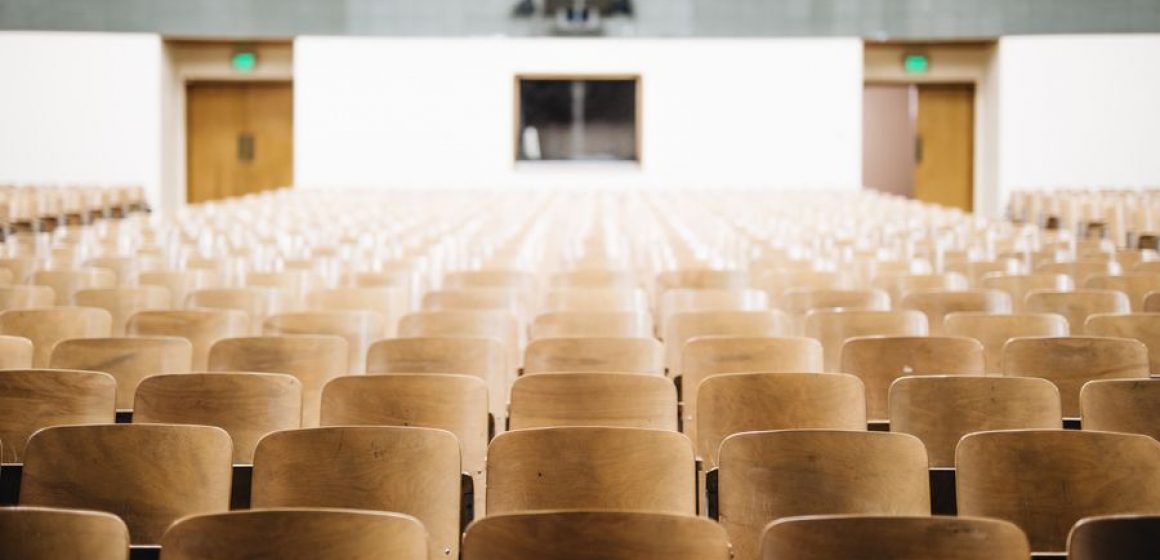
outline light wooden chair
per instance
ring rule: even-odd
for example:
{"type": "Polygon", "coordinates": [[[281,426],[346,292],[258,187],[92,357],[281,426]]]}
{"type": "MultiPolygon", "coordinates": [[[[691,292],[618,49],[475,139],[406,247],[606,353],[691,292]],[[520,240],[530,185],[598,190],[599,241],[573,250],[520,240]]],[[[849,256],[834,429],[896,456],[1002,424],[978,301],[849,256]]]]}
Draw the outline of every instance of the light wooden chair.
{"type": "Polygon", "coordinates": [[[428,311],[486,310],[506,311],[517,317],[522,321],[527,319],[529,310],[525,302],[527,295],[512,288],[460,288],[428,291],[422,298],[421,309],[428,311]]]}
{"type": "Polygon", "coordinates": [[[793,429],[824,429],[866,431],[865,397],[861,381],[852,375],[807,373],[739,373],[715,375],[704,380],[697,391],[696,421],[694,426],[687,426],[685,433],[695,440],[698,454],[708,469],[718,465],[717,456],[722,441],[734,434],[745,432],[793,429]]]}
{"type": "Polygon", "coordinates": [[[499,340],[487,338],[475,338],[461,337],[451,338],[420,337],[381,340],[372,345],[368,353],[368,374],[409,373],[440,374],[460,374],[478,377],[486,383],[489,397],[489,410],[498,423],[506,417],[506,407],[508,398],[509,372],[507,350],[499,340]]]}
{"type": "Polygon", "coordinates": [[[11,275],[9,284],[18,285],[30,283],[33,275],[36,271],[46,269],[48,264],[47,259],[28,256],[18,256],[16,257],[6,257],[0,258],[0,269],[7,270],[11,275]]]}
{"type": "Polygon", "coordinates": [[[55,305],[55,295],[51,287],[38,285],[13,285],[15,286],[0,287],[0,311],[4,311],[16,309],[27,309],[51,307],[55,305]]]}
{"type": "Polygon", "coordinates": [[[963,274],[952,272],[937,274],[924,274],[894,273],[880,274],[873,279],[871,285],[875,288],[885,290],[893,302],[899,302],[912,293],[922,291],[933,291],[948,292],[963,291],[968,289],[968,280],[963,274]]]}
{"type": "Polygon", "coordinates": [[[129,532],[123,521],[115,515],[108,513],[82,510],[29,507],[0,508],[0,557],[23,560],[125,560],[129,553],[129,532]]]}
{"type": "Polygon", "coordinates": [[[245,313],[249,321],[248,334],[257,335],[262,332],[262,325],[267,317],[277,314],[290,307],[287,294],[272,288],[256,287],[246,288],[210,288],[193,291],[187,296],[186,307],[231,310],[239,311],[245,313]]]}
{"type": "Polygon", "coordinates": [[[1013,312],[1020,313],[1025,310],[1024,303],[1027,294],[1037,290],[1062,291],[1069,291],[1075,289],[1075,284],[1067,274],[1041,273],[1037,274],[987,274],[980,283],[983,288],[1000,290],[1008,293],[1011,298],[1013,312]]]}
{"type": "Polygon", "coordinates": [[[956,452],[956,493],[958,515],[991,517],[1013,521],[1025,531],[1034,552],[1060,552],[1065,550],[1068,533],[1078,519],[1092,516],[1130,512],[1160,512],[1160,442],[1142,435],[1068,430],[1013,430],[969,434],[961,440],[956,452]]]}
{"type": "Polygon", "coordinates": [[[21,505],[90,509],[118,514],[128,527],[132,544],[154,544],[159,542],[163,532],[175,520],[190,514],[225,512],[229,506],[231,483],[231,441],[226,431],[208,426],[145,425],[53,426],[36,432],[26,446],[19,501],[21,505]]]}
{"type": "Polygon", "coordinates": [[[1013,275],[1020,274],[1023,268],[1019,260],[1011,258],[999,258],[994,260],[976,261],[970,261],[962,260],[945,262],[943,269],[947,272],[956,272],[964,275],[968,280],[970,287],[974,289],[983,288],[983,279],[989,275],[1013,275]]]}
{"type": "Polygon", "coordinates": [[[782,270],[769,272],[763,275],[755,282],[754,287],[763,290],[768,294],[772,305],[779,306],[785,295],[791,291],[807,289],[832,290],[841,290],[854,288],[853,283],[843,273],[832,271],[803,270],[799,271],[782,270]]]}
{"type": "Polygon", "coordinates": [[[1120,275],[1098,274],[1088,279],[1084,287],[1092,289],[1119,290],[1127,295],[1132,312],[1143,311],[1144,299],[1149,292],[1160,290],[1160,273],[1144,273],[1136,272],[1120,275]]]}
{"type": "Polygon", "coordinates": [[[104,309],[109,312],[112,320],[112,336],[125,336],[127,322],[134,313],[144,310],[169,308],[170,302],[170,295],[166,289],[158,286],[140,286],[136,287],[125,287],[90,289],[78,290],[74,295],[76,305],[104,309]]]}
{"type": "Polygon", "coordinates": [[[233,512],[188,517],[177,521],[163,536],[161,544],[165,560],[250,560],[260,558],[288,560],[313,560],[321,558],[340,558],[352,560],[372,560],[376,558],[388,558],[400,560],[428,560],[427,532],[415,517],[398,513],[335,509],[284,508],[233,512]]]}
{"type": "Polygon", "coordinates": [[[713,311],[757,311],[769,309],[768,295],[763,291],[751,289],[692,289],[682,288],[666,290],[658,302],[657,313],[662,325],[670,317],[678,313],[713,311]]]}
{"type": "Polygon", "coordinates": [[[1150,515],[1142,514],[1136,515],[1128,514],[1091,517],[1080,520],[1072,529],[1069,535],[1067,551],[1069,560],[1148,560],[1160,558],[1160,539],[1155,538],[1160,532],[1160,516],[1154,513],[1150,515]]]}
{"type": "Polygon", "coordinates": [[[529,513],[514,513],[490,516],[476,521],[468,528],[463,544],[463,560],[493,560],[499,558],[511,560],[638,560],[642,558],[663,558],[669,560],[731,560],[731,554],[727,535],[719,525],[707,519],[690,516],[661,513],[618,511],[550,511],[529,513]]]}
{"type": "Polygon", "coordinates": [[[530,327],[530,337],[533,341],[545,338],[590,337],[619,337],[650,338],[654,337],[654,327],[651,317],[646,313],[636,311],[626,312],[578,311],[557,311],[541,314],[534,318],[530,327]]]}
{"type": "Polygon", "coordinates": [[[974,338],[983,344],[985,359],[985,370],[987,374],[998,374],[1003,372],[1004,345],[1011,339],[1019,337],[1066,337],[1069,333],[1067,321],[1063,316],[1052,313],[1030,313],[996,314],[965,312],[949,314],[945,321],[945,333],[954,336],[962,336],[974,338]]]}
{"type": "Polygon", "coordinates": [[[266,319],[263,325],[263,335],[331,335],[341,337],[347,342],[348,354],[348,374],[363,374],[366,370],[366,358],[370,345],[381,337],[386,328],[384,318],[376,312],[366,311],[301,311],[274,315],[266,319]]]}
{"type": "Polygon", "coordinates": [[[265,435],[275,431],[300,427],[302,406],[301,383],[292,375],[263,373],[189,373],[172,375],[154,375],[143,379],[137,387],[133,408],[133,424],[187,424],[215,426],[227,431],[233,442],[233,464],[251,464],[257,442],[265,435]]]}
{"type": "Polygon", "coordinates": [[[312,272],[300,270],[284,270],[280,271],[249,271],[244,274],[243,286],[247,288],[254,288],[271,290],[279,294],[282,304],[279,308],[269,310],[270,314],[300,309],[306,294],[312,290],[320,281],[312,272]]]}
{"type": "Polygon", "coordinates": [[[638,289],[638,284],[634,272],[629,270],[593,269],[584,269],[557,273],[550,278],[549,285],[554,288],[567,289],[638,289]]]}
{"type": "Polygon", "coordinates": [[[192,371],[206,371],[210,350],[218,340],[245,336],[249,329],[249,322],[245,313],[236,310],[201,309],[197,310],[169,310],[141,311],[130,317],[126,329],[129,337],[149,337],[166,336],[184,338],[192,344],[192,371]]]}
{"type": "Polygon", "coordinates": [[[922,290],[908,293],[899,303],[899,309],[911,309],[919,311],[927,316],[930,336],[940,336],[944,334],[944,320],[949,313],[960,312],[1011,313],[1012,303],[1009,295],[1005,292],[998,290],[976,289],[955,291],[939,290],[922,290]]]}
{"type": "Polygon", "coordinates": [[[36,285],[51,287],[56,297],[55,304],[60,306],[71,305],[77,305],[74,297],[77,292],[84,289],[107,288],[113,288],[117,285],[115,272],[102,268],[82,268],[80,269],[41,270],[33,272],[32,283],[36,285]]]}
{"type": "Polygon", "coordinates": [[[488,492],[487,507],[488,515],[519,512],[565,509],[590,509],[664,512],[691,516],[695,514],[695,487],[694,456],[691,443],[684,435],[669,431],[628,428],[586,427],[567,427],[511,431],[497,436],[489,446],[487,481],[488,492]]]}
{"type": "Polygon", "coordinates": [[[807,288],[787,290],[779,299],[778,308],[790,315],[794,319],[796,331],[799,335],[804,329],[804,317],[809,311],[817,309],[850,309],[873,310],[889,310],[891,305],[890,297],[885,291],[878,289],[825,289],[807,288]]]}
{"type": "Polygon", "coordinates": [[[677,431],[677,399],[676,388],[671,381],[659,376],[617,373],[559,373],[552,375],[532,375],[517,379],[511,388],[510,429],[582,426],[626,427],[677,431]]]}
{"type": "Polygon", "coordinates": [[[662,271],[656,275],[655,280],[658,294],[662,294],[666,291],[674,289],[711,289],[728,290],[745,289],[748,284],[748,275],[743,270],[722,270],[703,268],[683,268],[672,270],[662,271]]]}
{"type": "Polygon", "coordinates": [[[785,518],[775,521],[766,528],[762,537],[762,560],[927,560],[933,558],[945,560],[1026,560],[1031,554],[1027,538],[1017,526],[1009,522],[987,518],[878,516],[870,515],[826,515],[785,518]]]}
{"type": "Polygon", "coordinates": [[[111,328],[111,315],[103,309],[83,307],[58,307],[50,308],[5,311],[0,314],[0,335],[11,335],[25,338],[32,342],[34,349],[32,366],[38,368],[49,367],[50,360],[54,347],[62,340],[77,338],[97,338],[110,336],[111,328]]]}
{"type": "Polygon", "coordinates": [[[907,433],[918,437],[926,446],[931,467],[954,467],[956,447],[963,436],[974,432],[1013,429],[1062,429],[1062,417],[1059,392],[1053,384],[1044,379],[970,376],[944,376],[901,377],[890,387],[890,428],[892,432],[907,433]]]}
{"type": "Polygon", "coordinates": [[[1149,377],[1148,353],[1147,348],[1137,340],[1122,338],[1094,337],[1020,338],[1010,340],[1003,349],[1003,374],[1009,376],[1046,378],[1058,387],[1061,399],[1063,416],[1070,418],[1080,417],[1079,394],[1084,384],[1090,381],[1101,379],[1145,378],[1149,377]]]}
{"type": "Polygon", "coordinates": [[[164,288],[169,291],[170,298],[168,307],[172,309],[179,309],[183,307],[189,294],[198,290],[215,287],[220,283],[219,275],[212,271],[190,269],[192,270],[169,270],[147,271],[141,272],[138,281],[141,286],[155,286],[164,288]]]}
{"type": "Polygon", "coordinates": [[[327,383],[322,395],[321,426],[367,425],[374,426],[414,426],[446,430],[457,436],[461,449],[463,470],[469,473],[474,481],[476,512],[482,515],[485,505],[485,468],[487,447],[489,440],[488,394],[485,382],[477,377],[449,374],[401,374],[339,377],[327,383]]]}
{"type": "Polygon", "coordinates": [[[573,288],[569,289],[555,289],[547,292],[543,310],[547,312],[644,312],[648,310],[648,301],[643,292],[636,288],[628,289],[614,289],[573,288]]]}
{"type": "Polygon", "coordinates": [[[719,519],[730,536],[737,560],[754,560],[760,557],[759,541],[763,528],[772,521],[789,516],[832,514],[862,514],[920,516],[930,514],[930,493],[926,452],[921,442],[912,436],[891,433],[820,430],[785,430],[736,434],[725,439],[719,451],[719,519]]]}
{"type": "Polygon", "coordinates": [[[880,335],[884,336],[893,335],[924,336],[928,334],[927,316],[920,312],[912,310],[880,311],[840,310],[815,310],[807,314],[805,322],[805,336],[818,340],[822,344],[824,360],[824,372],[838,372],[841,364],[841,349],[846,340],[856,337],[880,335]]]}
{"type": "Polygon", "coordinates": [[[56,345],[50,358],[49,367],[60,369],[99,371],[110,374],[116,381],[117,394],[116,405],[118,409],[130,409],[133,405],[134,393],[141,380],[150,375],[159,374],[183,374],[192,371],[192,346],[187,340],[175,337],[136,337],[132,338],[83,338],[62,340],[56,345]]]}
{"type": "Polygon", "coordinates": [[[671,316],[664,326],[664,339],[668,377],[675,377],[683,373],[682,359],[685,343],[694,338],[711,336],[752,337],[777,337],[790,336],[793,329],[791,320],[785,313],[778,311],[711,311],[701,312],[679,313],[671,316]]]}
{"type": "Polygon", "coordinates": [[[1044,263],[1035,267],[1035,273],[1060,274],[1065,274],[1069,276],[1075,286],[1084,286],[1091,277],[1099,275],[1111,275],[1120,274],[1122,270],[1120,264],[1114,260],[1102,259],[1085,259],[1073,261],[1044,263]]]}
{"type": "Polygon", "coordinates": [[[1128,313],[1130,309],[1128,298],[1124,293],[1114,290],[1081,289],[1073,291],[1053,291],[1035,290],[1026,295],[1026,311],[1038,313],[1057,313],[1067,318],[1070,332],[1074,334],[1084,333],[1084,324],[1087,318],[1095,314],[1112,313],[1128,313]]]}
{"type": "Polygon", "coordinates": [[[634,373],[664,375],[664,348],[656,339],[649,338],[550,338],[534,340],[529,344],[525,353],[524,374],[555,373],[634,373]]]}
{"type": "Polygon", "coordinates": [[[0,371],[0,434],[0,439],[4,444],[0,458],[4,463],[17,463],[21,461],[26,442],[38,429],[60,425],[113,423],[115,418],[115,399],[116,383],[110,375],[96,371],[12,369],[0,371]]]}
{"type": "Polygon", "coordinates": [[[412,427],[377,426],[345,426],[281,431],[268,435],[259,442],[254,459],[251,506],[255,509],[277,507],[345,508],[398,512],[414,516],[427,528],[429,558],[457,558],[459,546],[460,479],[461,465],[459,443],[453,434],[443,430],[412,427]]]}
{"type": "Polygon", "coordinates": [[[212,347],[209,358],[209,370],[216,372],[252,372],[289,374],[297,378],[302,384],[302,427],[312,427],[318,425],[322,389],[327,382],[348,372],[347,357],[348,353],[346,341],[339,337],[330,335],[283,335],[277,336],[232,338],[219,341],[212,347]]]}
{"type": "Polygon", "coordinates": [[[117,287],[132,287],[137,285],[139,275],[148,260],[137,256],[101,256],[88,259],[83,263],[83,267],[108,269],[114,273],[117,287]]]}
{"type": "Polygon", "coordinates": [[[1092,430],[1144,434],[1160,441],[1160,425],[1156,421],[1160,412],[1160,380],[1150,379],[1116,379],[1091,381],[1083,385],[1079,395],[1080,408],[1083,429],[1092,430]]]}
{"type": "Polygon", "coordinates": [[[316,290],[307,294],[306,303],[308,309],[319,311],[372,311],[382,315],[384,322],[384,332],[374,338],[390,338],[396,336],[398,321],[409,309],[406,290],[396,287],[358,288],[347,287],[316,290]]]}
{"type": "Polygon", "coordinates": [[[519,330],[519,323],[515,315],[505,311],[458,311],[423,311],[405,315],[400,321],[398,332],[400,338],[443,337],[492,338],[501,342],[507,354],[506,364],[512,377],[522,362],[521,338],[519,330]]]}
{"type": "Polygon", "coordinates": [[[1084,326],[1084,334],[1092,336],[1128,338],[1133,338],[1143,343],[1148,348],[1149,358],[1149,369],[1154,374],[1160,374],[1160,312],[1154,313],[1096,314],[1089,317],[1084,326]]]}
{"type": "Polygon", "coordinates": [[[1156,291],[1154,292],[1150,292],[1145,295],[1142,311],[1145,312],[1160,312],[1160,291],[1156,291]]]}
{"type": "Polygon", "coordinates": [[[16,336],[0,335],[0,370],[11,369],[28,369],[32,367],[34,351],[33,343],[27,338],[16,336]]]}

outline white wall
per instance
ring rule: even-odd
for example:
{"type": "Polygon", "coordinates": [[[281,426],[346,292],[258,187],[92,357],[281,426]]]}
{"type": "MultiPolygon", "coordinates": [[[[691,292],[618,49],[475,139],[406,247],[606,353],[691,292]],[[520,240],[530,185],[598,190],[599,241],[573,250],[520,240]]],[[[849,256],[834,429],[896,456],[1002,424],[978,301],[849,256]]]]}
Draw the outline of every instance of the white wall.
{"type": "Polygon", "coordinates": [[[1145,186],[1160,187],[1160,35],[1121,35],[1117,36],[1068,36],[1014,37],[1001,39],[999,51],[1000,165],[1000,195],[1004,205],[1011,188],[1133,187],[1145,186]]]}
{"type": "Polygon", "coordinates": [[[5,32],[0,34],[0,184],[144,185],[149,200],[155,203],[159,198],[161,158],[160,137],[161,40],[157,35],[5,32]]]}
{"type": "Polygon", "coordinates": [[[410,39],[302,37],[295,41],[295,180],[301,186],[525,186],[559,184],[664,186],[731,186],[855,188],[859,185],[862,69],[861,41],[852,39],[710,40],[410,39]],[[514,75],[522,73],[638,73],[642,80],[642,163],[641,168],[513,165],[514,75]]]}

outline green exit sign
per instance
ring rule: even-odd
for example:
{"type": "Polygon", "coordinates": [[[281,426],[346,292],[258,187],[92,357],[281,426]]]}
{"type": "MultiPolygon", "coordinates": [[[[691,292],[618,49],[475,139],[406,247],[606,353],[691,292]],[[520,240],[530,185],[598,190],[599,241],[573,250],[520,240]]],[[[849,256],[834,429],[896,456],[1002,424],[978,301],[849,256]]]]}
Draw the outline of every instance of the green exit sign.
{"type": "Polygon", "coordinates": [[[903,59],[903,66],[906,73],[911,74],[923,74],[928,72],[930,68],[930,60],[928,56],[924,54],[906,54],[903,59]]]}
{"type": "Polygon", "coordinates": [[[231,65],[234,70],[238,72],[251,72],[257,67],[257,56],[254,51],[235,51],[231,58],[231,65]]]}

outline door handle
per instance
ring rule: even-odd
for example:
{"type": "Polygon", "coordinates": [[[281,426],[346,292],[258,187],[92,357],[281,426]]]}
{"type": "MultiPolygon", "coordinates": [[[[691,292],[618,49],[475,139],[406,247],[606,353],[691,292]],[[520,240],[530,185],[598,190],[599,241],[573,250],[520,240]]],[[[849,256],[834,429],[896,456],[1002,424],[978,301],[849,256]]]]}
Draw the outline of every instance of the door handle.
{"type": "Polygon", "coordinates": [[[237,137],[237,159],[242,162],[252,162],[255,156],[255,143],[253,134],[249,133],[240,133],[237,137]]]}

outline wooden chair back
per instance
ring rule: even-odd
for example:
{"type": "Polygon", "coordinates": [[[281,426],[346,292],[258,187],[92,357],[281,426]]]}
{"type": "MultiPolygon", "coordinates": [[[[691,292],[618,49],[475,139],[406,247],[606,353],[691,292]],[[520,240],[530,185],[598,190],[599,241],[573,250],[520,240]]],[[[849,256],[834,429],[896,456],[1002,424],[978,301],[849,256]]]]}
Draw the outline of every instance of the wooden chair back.
{"type": "Polygon", "coordinates": [[[16,309],[27,309],[51,307],[55,305],[55,294],[51,287],[38,285],[15,285],[13,286],[0,287],[0,311],[4,311],[16,309]]]}
{"type": "Polygon", "coordinates": [[[877,516],[873,515],[827,515],[780,519],[766,528],[762,537],[762,560],[848,560],[852,558],[903,560],[925,560],[933,558],[944,560],[1026,560],[1031,554],[1026,537],[1017,526],[1009,522],[986,518],[877,516]]]}
{"type": "Polygon", "coordinates": [[[220,280],[218,274],[212,271],[206,270],[189,269],[187,270],[170,270],[144,271],[139,276],[139,285],[144,286],[155,286],[164,288],[169,291],[170,299],[167,308],[174,309],[179,309],[184,306],[188,296],[191,292],[216,286],[220,280]]]}
{"type": "Polygon", "coordinates": [[[1104,314],[1096,314],[1089,317],[1084,326],[1084,334],[1094,336],[1132,338],[1142,342],[1147,347],[1149,356],[1149,370],[1154,374],[1160,374],[1160,312],[1152,313],[1104,314]]]}
{"type": "Polygon", "coordinates": [[[532,322],[530,328],[530,337],[532,341],[547,338],[590,337],[619,337],[650,338],[654,336],[654,326],[651,317],[646,313],[638,311],[621,312],[617,311],[608,312],[602,311],[555,311],[538,315],[532,322]]]}
{"type": "Polygon", "coordinates": [[[0,557],[24,560],[125,560],[129,553],[129,532],[123,521],[115,515],[103,512],[35,507],[0,507],[0,557]]]}
{"type": "Polygon", "coordinates": [[[1093,517],[1080,520],[1073,528],[1069,535],[1067,552],[1069,560],[1149,560],[1160,557],[1160,539],[1155,538],[1160,532],[1160,515],[1137,515],[1125,514],[1093,517]]]}
{"type": "Polygon", "coordinates": [[[622,289],[571,288],[569,289],[555,289],[547,292],[543,310],[550,312],[645,312],[649,308],[647,299],[642,291],[636,288],[622,289]]]}
{"type": "Polygon", "coordinates": [[[867,398],[867,416],[870,421],[879,421],[888,419],[888,395],[891,385],[898,378],[909,375],[935,375],[939,374],[984,375],[984,353],[982,344],[973,338],[945,336],[914,337],[910,336],[871,336],[848,339],[842,348],[840,371],[855,375],[863,381],[867,398]]]}
{"type": "Polygon", "coordinates": [[[1160,290],[1160,273],[1150,272],[1133,272],[1120,275],[1098,274],[1092,276],[1082,285],[1086,288],[1094,289],[1115,290],[1125,293],[1129,301],[1131,311],[1136,312],[1143,311],[1145,297],[1150,292],[1160,290]]]}
{"type": "Polygon", "coordinates": [[[498,421],[506,417],[506,408],[508,396],[510,369],[506,350],[500,341],[488,338],[447,338],[419,337],[381,340],[373,344],[368,353],[368,374],[402,373],[461,374],[477,377],[486,382],[489,400],[489,410],[498,421]]]}
{"type": "Polygon", "coordinates": [[[266,318],[281,312],[290,305],[286,294],[276,289],[263,287],[248,287],[246,288],[210,288],[193,291],[187,296],[186,307],[231,310],[244,312],[249,321],[248,334],[257,335],[262,332],[262,326],[266,318]]]}
{"type": "Polygon", "coordinates": [[[1079,417],[1079,393],[1084,384],[1090,381],[1102,379],[1145,378],[1149,377],[1148,354],[1146,346],[1137,340],[1122,338],[1076,337],[1020,338],[1009,341],[1003,349],[1003,373],[1008,376],[1037,377],[1049,380],[1058,387],[1061,399],[1063,415],[1070,418],[1079,417]]]}
{"type": "Polygon", "coordinates": [[[877,335],[882,336],[893,335],[924,336],[928,334],[927,316],[920,312],[912,310],[878,311],[850,310],[815,310],[807,314],[805,322],[805,336],[819,340],[823,348],[823,366],[825,372],[838,372],[841,364],[841,352],[843,344],[849,339],[856,337],[877,335]]]}
{"type": "Polygon", "coordinates": [[[559,373],[552,375],[530,375],[516,380],[511,389],[510,418],[510,429],[587,426],[642,428],[677,431],[677,389],[670,380],[660,376],[617,373],[559,373]]]}
{"type": "Polygon", "coordinates": [[[208,367],[209,351],[218,340],[246,336],[249,330],[248,319],[244,313],[236,310],[200,309],[198,310],[163,310],[139,312],[130,317],[126,328],[128,336],[143,337],[177,337],[187,339],[192,344],[192,371],[205,371],[208,367]]]}
{"type": "Polygon", "coordinates": [[[0,370],[11,369],[30,369],[32,366],[34,351],[33,343],[29,339],[19,336],[0,335],[0,370]]]}
{"type": "Polygon", "coordinates": [[[306,296],[307,309],[319,311],[371,311],[381,315],[384,322],[384,331],[374,338],[391,338],[396,336],[398,321],[409,309],[406,290],[396,287],[377,287],[363,288],[346,287],[316,290],[306,296]]]}
{"type": "Polygon", "coordinates": [[[949,313],[963,312],[1009,313],[1013,310],[1009,294],[999,290],[977,289],[959,291],[937,290],[926,290],[911,292],[900,300],[899,307],[903,309],[911,309],[919,311],[927,316],[930,336],[940,336],[944,334],[944,319],[949,313]]]}
{"type": "Polygon", "coordinates": [[[963,312],[949,314],[945,321],[945,333],[952,336],[963,336],[976,339],[984,346],[985,370],[987,374],[998,374],[1003,372],[1004,345],[1011,339],[1021,337],[1066,337],[1069,333],[1067,321],[1063,316],[1052,313],[1030,313],[998,314],[963,312]]]}
{"type": "Polygon", "coordinates": [[[1038,313],[1056,313],[1065,317],[1069,324],[1069,332],[1079,334],[1084,332],[1084,324],[1087,318],[1093,315],[1103,313],[1126,313],[1130,311],[1129,300],[1124,293],[1114,290],[1081,289],[1073,291],[1057,291],[1035,290],[1026,295],[1026,311],[1038,313]]]}
{"type": "Polygon", "coordinates": [[[521,339],[518,322],[516,316],[506,311],[454,310],[456,311],[423,311],[405,315],[400,321],[398,333],[401,338],[431,337],[449,337],[492,338],[503,344],[507,357],[507,367],[513,372],[522,364],[521,339]]]}
{"type": "Polygon", "coordinates": [[[1068,291],[1075,289],[1075,285],[1070,276],[1056,273],[1035,273],[1031,274],[988,274],[981,280],[980,284],[983,288],[999,290],[1006,292],[1011,296],[1012,308],[1015,313],[1022,313],[1025,309],[1024,303],[1027,294],[1037,290],[1068,291]]]}
{"type": "Polygon", "coordinates": [[[552,276],[549,283],[553,288],[568,289],[635,289],[639,286],[634,272],[629,270],[595,269],[583,269],[557,273],[552,276]]]}
{"type": "Polygon", "coordinates": [[[0,462],[9,463],[21,462],[25,445],[31,436],[38,430],[46,427],[76,424],[94,424],[113,423],[115,419],[115,401],[116,382],[110,375],[96,371],[12,369],[0,371],[0,438],[4,444],[0,458],[0,462]]]}
{"type": "Polygon", "coordinates": [[[83,307],[57,307],[49,308],[4,311],[0,313],[0,335],[11,335],[26,338],[33,344],[34,350],[32,367],[45,368],[49,366],[53,350],[58,342],[68,339],[109,337],[111,332],[111,315],[103,309],[83,307]]]}
{"type": "Polygon", "coordinates": [[[534,340],[528,345],[525,355],[524,374],[555,373],[634,373],[664,375],[664,348],[655,338],[602,338],[551,338],[534,340]]]}
{"type": "Polygon", "coordinates": [[[668,375],[674,377],[683,373],[682,359],[685,343],[696,337],[715,336],[750,337],[775,337],[790,336],[793,329],[791,320],[785,313],[778,311],[710,311],[702,312],[676,313],[664,323],[664,340],[668,375]]]}
{"type": "Polygon", "coordinates": [[[366,358],[370,345],[381,337],[386,328],[384,318],[376,312],[366,311],[301,311],[274,315],[267,318],[263,325],[263,335],[331,335],[341,337],[346,341],[348,350],[347,362],[349,374],[363,374],[366,370],[366,358]]]}
{"type": "Polygon", "coordinates": [[[1082,386],[1079,395],[1080,409],[1083,429],[1087,430],[1106,431],[1142,434],[1160,440],[1160,423],[1155,422],[1160,416],[1160,379],[1115,379],[1090,381],[1082,386]]]}
{"type": "Polygon", "coordinates": [[[73,297],[77,305],[104,309],[111,314],[112,336],[124,336],[129,318],[138,311],[153,309],[165,309],[170,307],[170,295],[166,289],[158,286],[139,286],[135,287],[102,288],[78,290],[73,297]]]}
{"type": "Polygon", "coordinates": [[[110,374],[116,381],[116,405],[118,409],[132,409],[134,394],[141,380],[148,376],[158,374],[183,374],[192,371],[192,345],[185,339],[174,337],[136,337],[132,338],[84,338],[63,340],[56,345],[50,360],[49,368],[100,371],[110,374]]]}
{"type": "Polygon", "coordinates": [[[874,288],[885,290],[893,302],[900,302],[906,297],[913,293],[923,291],[932,291],[951,292],[968,290],[969,284],[967,278],[962,274],[955,272],[948,272],[944,273],[919,274],[905,273],[893,273],[879,274],[872,280],[871,284],[874,288]]]}
{"type": "Polygon", "coordinates": [[[113,288],[117,285],[115,272],[103,268],[87,267],[89,268],[70,269],[39,270],[33,273],[32,283],[36,285],[51,287],[55,295],[55,305],[61,306],[76,305],[74,297],[77,292],[84,289],[105,288],[113,288]]]}

